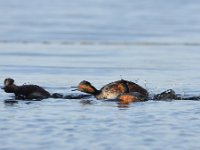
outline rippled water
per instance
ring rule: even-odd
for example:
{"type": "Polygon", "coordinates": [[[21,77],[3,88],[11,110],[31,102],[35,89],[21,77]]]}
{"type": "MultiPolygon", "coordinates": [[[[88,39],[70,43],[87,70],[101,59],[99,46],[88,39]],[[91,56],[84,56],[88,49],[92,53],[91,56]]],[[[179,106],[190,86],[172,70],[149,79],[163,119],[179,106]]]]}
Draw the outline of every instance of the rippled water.
{"type": "MultiPolygon", "coordinates": [[[[167,149],[200,149],[199,142],[198,144],[200,124],[200,101],[162,101],[158,102],[154,101],[135,103],[128,105],[121,105],[115,102],[108,102],[98,101],[92,98],[88,100],[76,100],[48,99],[37,102],[20,101],[14,104],[4,103],[4,100],[12,98],[12,94],[7,94],[1,91],[0,116],[0,137],[0,149],[99,149],[161,149],[164,147],[167,149]]],[[[81,80],[85,79],[90,81],[98,88],[109,82],[120,79],[120,75],[124,78],[130,80],[135,81],[145,87],[152,93],[158,93],[169,88],[174,88],[178,94],[199,95],[199,71],[200,55],[197,55],[199,46],[154,46],[122,45],[84,45],[78,44],[74,45],[48,44],[13,44],[4,44],[0,46],[1,81],[3,82],[4,78],[11,77],[15,79],[17,84],[30,83],[38,84],[44,87],[51,92],[58,92],[68,95],[71,91],[71,86],[76,86],[81,80]]]]}
{"type": "MultiPolygon", "coordinates": [[[[0,0],[0,81],[2,86],[4,78],[13,77],[18,85],[29,83],[40,85],[52,93],[56,92],[65,94],[78,93],[70,90],[82,80],[90,80],[98,89],[108,83],[122,78],[136,82],[146,88],[152,94],[159,93],[170,88],[174,89],[178,94],[191,96],[200,94],[200,84],[199,79],[200,75],[199,34],[200,25],[199,14],[200,1],[194,0],[176,0],[172,1],[158,0],[139,1],[131,0],[111,0],[107,1],[77,0],[72,1],[56,0],[31,1],[19,0],[0,0]]],[[[8,94],[0,90],[0,150],[63,149],[97,150],[140,149],[149,150],[172,149],[193,150],[200,149],[199,139],[200,121],[200,101],[149,101],[124,105],[113,102],[98,101],[93,98],[81,100],[57,99],[48,98],[42,101],[19,101],[15,103],[5,103],[5,100],[14,98],[12,94],[8,94]]]]}
{"type": "Polygon", "coordinates": [[[200,9],[200,0],[175,0],[171,1],[161,0],[145,0],[141,1],[135,0],[75,0],[71,1],[61,0],[36,0],[32,1],[22,0],[0,0],[1,3],[0,8],[0,36],[0,40],[17,41],[25,40],[26,41],[56,40],[60,41],[71,40],[104,40],[102,41],[113,40],[143,41],[184,42],[199,42],[200,21],[199,17],[200,9]]]}

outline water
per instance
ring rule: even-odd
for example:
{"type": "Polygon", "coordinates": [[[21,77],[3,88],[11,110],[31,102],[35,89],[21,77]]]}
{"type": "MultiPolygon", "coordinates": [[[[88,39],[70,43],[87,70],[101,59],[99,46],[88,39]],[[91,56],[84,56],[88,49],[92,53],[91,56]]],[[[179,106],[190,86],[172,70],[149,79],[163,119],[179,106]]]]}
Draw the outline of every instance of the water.
{"type": "MultiPolygon", "coordinates": [[[[199,72],[200,68],[199,41],[199,1],[195,0],[188,1],[178,0],[168,2],[163,0],[133,1],[129,0],[123,1],[93,1],[89,0],[81,1],[42,1],[9,0],[0,2],[0,80],[2,85],[5,78],[10,77],[14,78],[17,84],[31,83],[40,85],[52,93],[56,92],[66,94],[78,92],[70,90],[82,80],[88,80],[98,88],[112,81],[122,78],[136,82],[146,88],[151,94],[158,93],[171,88],[181,95],[199,95],[200,91],[199,72]]],[[[144,149],[180,149],[184,150],[200,148],[199,139],[200,121],[200,101],[150,101],[125,105],[114,102],[97,101],[93,98],[82,100],[53,99],[51,98],[36,102],[22,101],[15,103],[5,103],[4,100],[14,98],[12,94],[4,93],[1,89],[0,94],[0,150],[51,149],[89,150],[144,149]]]]}
{"type": "Polygon", "coordinates": [[[52,41],[79,40],[101,40],[106,41],[111,40],[124,41],[152,41],[156,42],[160,41],[165,42],[199,42],[200,21],[199,17],[200,9],[199,0],[176,0],[172,1],[160,0],[145,0],[141,1],[131,0],[108,0],[110,1],[102,0],[75,0],[71,1],[61,0],[36,0],[32,1],[20,0],[6,0],[8,1],[1,0],[0,11],[0,41],[44,41],[48,40],[52,41]]]}
{"type": "MultiPolygon", "coordinates": [[[[168,149],[199,149],[200,145],[198,144],[199,134],[199,121],[200,105],[199,101],[183,101],[161,102],[151,101],[126,105],[121,105],[115,102],[109,102],[97,101],[91,97],[91,103],[86,103],[85,100],[77,100],[47,99],[40,102],[27,102],[22,101],[14,104],[4,103],[4,100],[12,98],[12,94],[7,94],[1,91],[0,122],[1,149],[67,149],[106,149],[132,149],[133,147],[137,149],[160,149],[164,147],[168,149]]],[[[108,82],[120,79],[120,74],[123,78],[135,81],[145,87],[152,93],[158,93],[169,88],[174,88],[178,94],[198,95],[199,93],[199,64],[198,46],[148,46],[126,45],[83,45],[79,44],[73,45],[49,44],[22,44],[24,43],[11,44],[5,43],[0,46],[1,81],[7,77],[11,77],[15,79],[17,84],[30,83],[38,84],[44,87],[51,92],[59,92],[65,94],[71,93],[71,86],[76,86],[80,81],[85,79],[91,81],[95,86],[99,88],[108,82]]]]}

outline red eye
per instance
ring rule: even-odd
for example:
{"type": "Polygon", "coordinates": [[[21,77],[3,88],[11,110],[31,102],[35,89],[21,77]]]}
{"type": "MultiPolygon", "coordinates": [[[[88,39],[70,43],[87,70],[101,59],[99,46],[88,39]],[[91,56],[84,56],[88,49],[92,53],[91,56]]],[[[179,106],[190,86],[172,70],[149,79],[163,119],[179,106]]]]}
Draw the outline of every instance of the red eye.
{"type": "Polygon", "coordinates": [[[79,85],[79,88],[82,89],[86,86],[83,85],[79,85]]]}

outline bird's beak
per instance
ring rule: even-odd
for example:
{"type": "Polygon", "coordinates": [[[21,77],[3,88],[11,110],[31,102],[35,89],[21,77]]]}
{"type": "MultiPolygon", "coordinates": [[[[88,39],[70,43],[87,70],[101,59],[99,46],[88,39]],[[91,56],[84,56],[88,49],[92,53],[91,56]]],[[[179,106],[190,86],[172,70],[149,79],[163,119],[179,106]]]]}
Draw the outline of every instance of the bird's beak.
{"type": "Polygon", "coordinates": [[[79,91],[79,89],[77,88],[73,89],[70,91],[79,91]]]}
{"type": "Polygon", "coordinates": [[[71,88],[74,88],[70,91],[79,91],[78,87],[76,86],[71,86],[71,88]]]}
{"type": "Polygon", "coordinates": [[[5,88],[6,87],[0,86],[0,88],[4,90],[5,88]]]}

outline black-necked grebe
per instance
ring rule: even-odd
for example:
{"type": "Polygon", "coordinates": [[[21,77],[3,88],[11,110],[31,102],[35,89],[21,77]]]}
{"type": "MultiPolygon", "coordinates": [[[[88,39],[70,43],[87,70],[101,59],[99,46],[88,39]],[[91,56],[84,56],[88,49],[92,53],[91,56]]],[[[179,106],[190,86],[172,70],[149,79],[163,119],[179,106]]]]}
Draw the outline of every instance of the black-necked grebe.
{"type": "Polygon", "coordinates": [[[94,95],[97,99],[115,99],[122,94],[127,93],[135,92],[139,93],[142,97],[142,99],[146,99],[148,98],[148,94],[147,90],[135,83],[130,81],[124,80],[119,80],[108,84],[103,87],[99,90],[98,90],[93,86],[92,86],[90,82],[83,80],[85,81],[80,82],[78,86],[78,90],[82,92],[94,95]]]}
{"type": "Polygon", "coordinates": [[[167,90],[159,94],[156,94],[153,99],[156,100],[167,100],[171,99],[178,100],[183,99],[177,95],[174,90],[170,89],[168,90],[167,90]]]}
{"type": "Polygon", "coordinates": [[[16,98],[19,99],[42,99],[49,98],[51,96],[50,93],[41,87],[36,85],[26,85],[18,86],[14,84],[14,80],[10,78],[8,78],[4,80],[4,87],[2,89],[7,93],[14,93],[16,98]]]}

